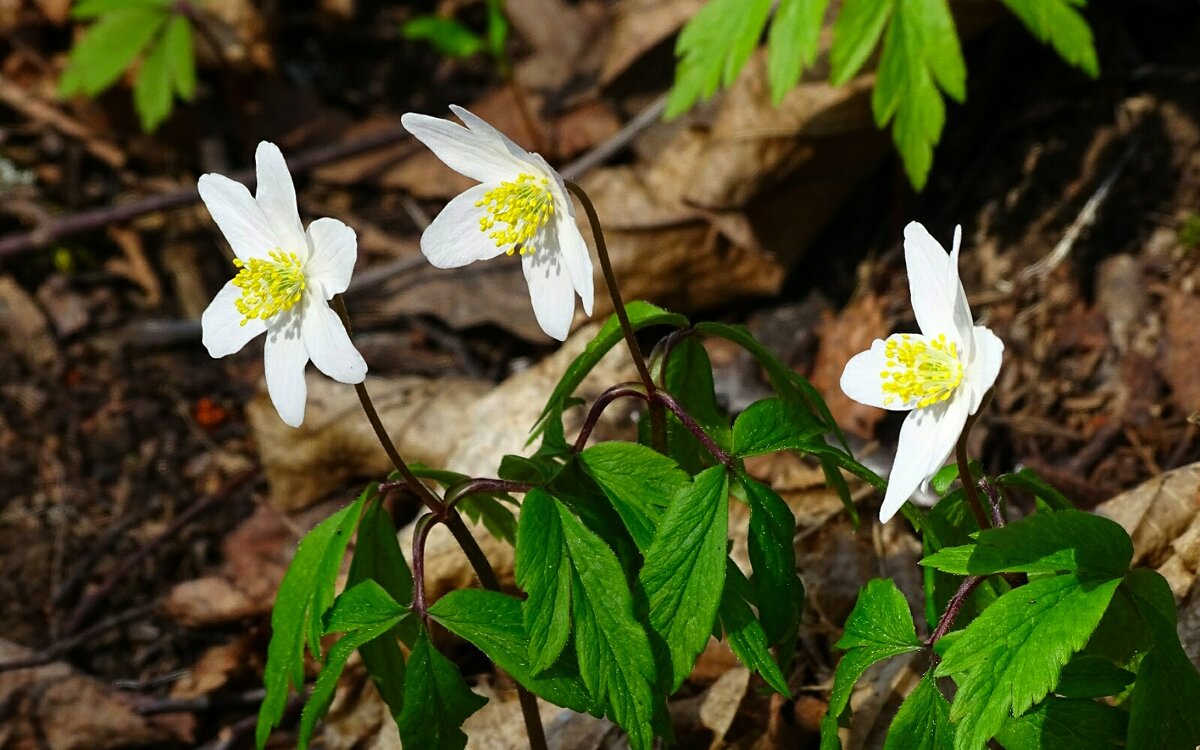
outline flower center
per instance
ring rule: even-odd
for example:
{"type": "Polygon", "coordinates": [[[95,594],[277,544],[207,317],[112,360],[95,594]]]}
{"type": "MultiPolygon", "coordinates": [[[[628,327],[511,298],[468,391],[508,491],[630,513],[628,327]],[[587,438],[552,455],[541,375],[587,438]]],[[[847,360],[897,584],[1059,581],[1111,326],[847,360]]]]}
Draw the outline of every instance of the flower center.
{"type": "Polygon", "coordinates": [[[915,401],[918,408],[925,407],[947,400],[962,381],[964,373],[963,365],[958,355],[957,344],[947,342],[944,333],[932,339],[921,339],[903,333],[898,340],[894,338],[886,341],[887,366],[880,374],[883,381],[882,388],[885,395],[884,404],[891,405],[897,398],[904,402],[915,401]]]}
{"type": "Polygon", "coordinates": [[[243,292],[235,303],[237,310],[244,316],[240,325],[245,325],[249,320],[257,318],[265,320],[279,313],[290,309],[301,300],[307,284],[300,259],[295,252],[287,253],[277,248],[266,258],[254,258],[246,262],[235,258],[234,263],[240,270],[231,282],[243,292]]]}
{"type": "Polygon", "coordinates": [[[485,208],[487,214],[479,219],[480,230],[494,240],[497,248],[507,247],[507,254],[511,255],[517,250],[521,254],[534,253],[537,249],[534,242],[537,232],[546,225],[554,213],[554,201],[548,186],[549,180],[522,173],[512,182],[503,182],[485,193],[483,198],[475,203],[476,207],[485,208]]]}

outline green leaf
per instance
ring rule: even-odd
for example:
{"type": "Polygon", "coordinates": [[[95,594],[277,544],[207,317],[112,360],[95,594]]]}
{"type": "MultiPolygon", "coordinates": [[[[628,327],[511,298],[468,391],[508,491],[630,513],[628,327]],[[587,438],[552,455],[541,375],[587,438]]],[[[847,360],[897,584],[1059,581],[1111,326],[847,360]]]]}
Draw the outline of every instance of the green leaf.
{"type": "Polygon", "coordinates": [[[490,53],[506,70],[508,65],[505,49],[509,29],[509,25],[504,13],[504,0],[487,0],[487,34],[490,53]]]}
{"type": "Polygon", "coordinates": [[[598,444],[582,451],[579,456],[579,462],[611,502],[640,550],[648,549],[655,538],[655,530],[671,498],[691,484],[691,480],[671,458],[658,453],[648,447],[633,443],[612,441],[598,444]]]}
{"type": "MultiPolygon", "coordinates": [[[[559,405],[572,395],[586,376],[612,347],[622,340],[623,333],[615,313],[608,319],[594,338],[567,368],[551,394],[531,434],[530,441],[545,429],[547,419],[559,405]]],[[[634,330],[657,325],[666,325],[682,328],[688,326],[688,320],[682,315],[671,313],[644,301],[636,300],[626,304],[626,313],[634,330]]]]}
{"type": "MultiPolygon", "coordinates": [[[[348,591],[364,581],[374,581],[396,602],[406,603],[411,601],[413,590],[412,576],[397,540],[395,527],[390,516],[379,501],[367,506],[360,523],[346,586],[348,591]]],[[[415,642],[417,623],[415,617],[409,616],[402,619],[391,631],[359,647],[364,664],[378,691],[389,707],[394,718],[399,715],[403,704],[403,688],[405,672],[404,659],[396,640],[400,639],[411,646],[415,642]]]]}
{"type": "MultiPolygon", "coordinates": [[[[956,462],[945,466],[937,472],[931,480],[931,485],[935,493],[940,496],[944,496],[948,493],[953,482],[959,479],[958,466],[956,462]]],[[[973,481],[977,481],[982,474],[982,464],[977,460],[973,459],[968,462],[968,468],[973,481]]]]}
{"type": "Polygon", "coordinates": [[[828,0],[780,0],[768,34],[768,76],[773,102],[778,105],[788,91],[799,83],[803,68],[814,65],[819,47],[819,39],[828,0]]]}
{"type": "Polygon", "coordinates": [[[1082,653],[1077,655],[1064,667],[1059,681],[1055,689],[1056,694],[1069,698],[1088,699],[1120,694],[1134,679],[1134,674],[1118,667],[1105,657],[1082,653]]]}
{"type": "Polygon", "coordinates": [[[590,713],[596,710],[578,674],[560,660],[554,667],[538,676],[531,670],[528,645],[522,621],[522,601],[502,593],[478,589],[465,589],[448,592],[430,608],[429,614],[448,630],[472,643],[515,680],[536,694],[556,704],[579,712],[590,713]]]}
{"type": "Polygon", "coordinates": [[[1090,27],[1077,8],[1086,7],[1086,0],[1001,0],[1005,5],[1017,16],[1033,35],[1043,42],[1049,42],[1063,59],[1069,64],[1080,69],[1093,79],[1099,76],[1099,65],[1090,27]]]}
{"type": "Polygon", "coordinates": [[[718,466],[705,470],[671,501],[645,558],[639,579],[648,601],[650,626],[656,635],[660,679],[674,692],[690,674],[696,658],[703,649],[713,631],[724,583],[728,521],[728,481],[725,468],[718,466]]]}
{"type": "Polygon", "coordinates": [[[735,456],[742,458],[785,450],[807,451],[816,436],[824,432],[823,426],[809,413],[794,403],[787,403],[776,397],[755,402],[738,416],[733,428],[733,447],[735,456]]]}
{"type": "Polygon", "coordinates": [[[838,720],[848,704],[853,686],[866,670],[876,662],[921,649],[922,644],[916,635],[915,627],[906,599],[891,580],[873,579],[860,591],[858,600],[847,620],[843,636],[834,646],[847,651],[836,667],[828,711],[821,724],[822,746],[835,745],[838,720]]]}
{"type": "Polygon", "coordinates": [[[485,40],[457,20],[431,15],[415,17],[401,26],[401,35],[407,39],[428,41],[440,54],[450,57],[461,58],[469,57],[483,50],[486,45],[485,40]]]}
{"type": "Polygon", "coordinates": [[[727,559],[725,584],[719,610],[719,620],[730,649],[745,666],[762,677],[769,686],[780,694],[790,697],[787,681],[770,652],[766,636],[751,607],[753,596],[749,582],[733,562],[727,559]]]}
{"type": "Polygon", "coordinates": [[[269,644],[264,679],[265,696],[259,712],[256,733],[256,744],[259,749],[263,748],[270,733],[282,719],[287,700],[289,684],[299,689],[304,683],[304,651],[307,629],[315,622],[318,633],[310,639],[317,640],[323,630],[321,620],[332,601],[337,569],[368,493],[364,492],[355,502],[335,513],[312,529],[300,542],[295,555],[280,585],[271,619],[272,636],[269,644]],[[336,559],[331,575],[327,559],[336,559]]]}
{"type": "MultiPolygon", "coordinates": [[[[702,342],[695,336],[689,336],[678,342],[666,358],[662,379],[664,388],[718,445],[728,449],[731,444],[731,432],[728,417],[718,405],[714,385],[711,362],[702,342]]],[[[689,474],[695,474],[713,464],[714,460],[691,432],[687,430],[673,413],[666,414],[669,452],[689,474]]]]}
{"type": "Polygon", "coordinates": [[[670,91],[664,115],[666,119],[674,118],[690,109],[698,100],[710,98],[720,86],[727,86],[733,82],[757,46],[771,9],[772,0],[712,0],[692,17],[679,36],[675,51],[678,60],[674,85],[670,91]]]}
{"type": "Polygon", "coordinates": [[[173,90],[170,50],[161,38],[148,46],[148,52],[144,57],[136,78],[133,94],[135,107],[139,115],[143,131],[152,132],[170,114],[173,90]]]}
{"type": "Polygon", "coordinates": [[[534,488],[526,495],[519,521],[515,557],[515,575],[518,586],[528,594],[522,608],[524,627],[528,635],[528,653],[531,674],[539,674],[556,661],[566,645],[570,634],[570,601],[572,574],[560,519],[553,498],[540,488],[534,488]]]}
{"type": "Polygon", "coordinates": [[[85,20],[95,18],[101,15],[133,8],[153,9],[166,10],[173,0],[78,0],[72,9],[71,14],[72,18],[79,20],[85,20]]]}
{"type": "Polygon", "coordinates": [[[169,17],[164,7],[149,5],[128,7],[107,14],[89,28],[85,35],[73,48],[59,88],[61,95],[68,96],[78,92],[91,96],[111,86],[156,34],[169,17]]]}
{"type": "Polygon", "coordinates": [[[404,689],[404,708],[397,720],[403,746],[431,750],[460,750],[466,746],[467,738],[461,729],[463,722],[487,703],[485,698],[471,691],[456,666],[432,646],[428,635],[423,628],[410,655],[404,689]]]}
{"type": "Polygon", "coordinates": [[[312,692],[302,711],[298,742],[299,750],[307,749],[317,722],[327,710],[340,676],[348,659],[355,650],[384,635],[409,613],[407,609],[395,602],[383,588],[373,581],[364,581],[338,597],[328,615],[328,632],[342,632],[346,633],[330,650],[312,692]]]}
{"type": "Polygon", "coordinates": [[[797,573],[795,550],[795,517],[783,499],[769,487],[752,479],[743,473],[739,473],[738,478],[745,490],[751,510],[748,547],[749,555],[754,571],[754,581],[763,628],[770,644],[780,644],[796,637],[805,594],[803,584],[797,573]]]}
{"type": "Polygon", "coordinates": [[[1097,583],[1085,581],[1071,574],[1035,579],[1001,597],[968,626],[946,652],[936,671],[936,676],[954,676],[959,687],[950,717],[958,724],[955,748],[980,748],[998,732],[1010,714],[1019,715],[1046,696],[1057,682],[1063,665],[1084,646],[1096,628],[1120,580],[1097,583]]]}
{"type": "Polygon", "coordinates": [[[163,32],[161,45],[166,48],[175,91],[184,101],[190,101],[194,96],[196,85],[196,72],[193,42],[193,33],[190,22],[187,17],[181,14],[174,14],[163,32]]]}
{"type": "Polygon", "coordinates": [[[836,85],[842,85],[851,79],[865,63],[878,42],[894,10],[895,0],[845,0],[834,26],[833,45],[830,54],[830,82],[836,85]]]}
{"type": "Polygon", "coordinates": [[[1047,483],[1031,469],[1023,468],[1016,472],[1003,474],[996,477],[996,481],[1001,487],[1021,489],[1046,502],[1053,511],[1068,510],[1075,508],[1072,504],[1064,495],[1047,483]]]}
{"type": "Polygon", "coordinates": [[[918,685],[901,705],[887,733],[883,750],[952,750],[954,743],[954,727],[949,720],[950,705],[941,692],[931,671],[924,676],[918,685]]]}
{"type": "MultiPolygon", "coordinates": [[[[448,488],[456,484],[468,481],[471,477],[457,472],[429,467],[417,461],[410,465],[410,469],[417,478],[429,480],[448,488]]],[[[389,481],[396,481],[402,479],[400,472],[392,472],[388,477],[389,481]]]]}
{"type": "Polygon", "coordinates": [[[1073,572],[1086,579],[1109,579],[1123,575],[1127,570],[1133,554],[1132,542],[1122,527],[1114,521],[1083,511],[1070,510],[1038,513],[1005,527],[984,530],[975,534],[976,544],[942,549],[923,559],[920,564],[945,572],[963,575],[986,575],[999,572],[1073,572]]]}
{"type": "Polygon", "coordinates": [[[933,159],[933,147],[940,138],[945,119],[945,110],[939,87],[958,102],[965,99],[965,65],[946,0],[896,0],[897,4],[884,41],[872,97],[872,106],[876,122],[881,128],[894,118],[893,139],[902,157],[911,183],[919,190],[924,186],[933,159]]]}
{"type": "Polygon", "coordinates": [[[655,712],[655,699],[652,688],[656,681],[655,663],[648,636],[634,617],[632,595],[619,562],[610,548],[562,505],[555,502],[574,574],[571,598],[576,632],[575,641],[580,674],[590,694],[596,702],[606,707],[605,714],[628,732],[631,745],[636,750],[649,748],[653,741],[652,722],[655,712]]]}
{"type": "Polygon", "coordinates": [[[1050,697],[1020,718],[1008,721],[996,737],[1007,750],[1100,750],[1123,746],[1128,715],[1122,710],[1098,702],[1050,697]]]}
{"type": "Polygon", "coordinates": [[[1153,645],[1143,659],[1139,667],[1131,698],[1132,707],[1129,721],[1128,746],[1131,750],[1168,750],[1200,746],[1200,714],[1195,710],[1200,704],[1200,674],[1189,659],[1178,638],[1174,598],[1166,581],[1160,574],[1149,570],[1136,570],[1126,576],[1122,588],[1130,594],[1138,613],[1149,627],[1153,640],[1153,645]]]}
{"type": "Polygon", "coordinates": [[[515,543],[517,527],[517,520],[513,510],[489,494],[480,493],[470,495],[460,500],[456,505],[457,509],[466,514],[473,523],[478,523],[482,522],[484,526],[493,537],[511,544],[515,543]]]}

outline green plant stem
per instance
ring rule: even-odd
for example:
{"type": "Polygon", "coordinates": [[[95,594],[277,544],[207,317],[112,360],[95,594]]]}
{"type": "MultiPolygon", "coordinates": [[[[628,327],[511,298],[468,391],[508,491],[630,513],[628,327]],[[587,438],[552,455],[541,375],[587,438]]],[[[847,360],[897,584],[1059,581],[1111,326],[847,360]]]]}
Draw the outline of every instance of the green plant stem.
{"type": "MultiPolygon", "coordinates": [[[[458,513],[444,504],[410,469],[391,440],[384,427],[364,382],[354,386],[362,407],[381,445],[396,469],[438,520],[445,524],[463,551],[482,585],[489,590],[500,591],[500,582],[488,559],[458,513]]],[[[517,690],[530,744],[532,750],[548,750],[534,695],[518,684],[517,690]]],[[[348,314],[341,296],[334,296],[334,305],[349,335],[353,335],[348,314]]],[[[424,607],[424,540],[421,542],[421,579],[416,584],[424,607]]],[[[414,548],[414,580],[418,565],[414,548]]]]}
{"type": "Polygon", "coordinates": [[[655,450],[661,453],[666,452],[666,429],[665,412],[662,404],[654,399],[656,388],[628,317],[625,306],[611,262],[601,225],[593,203],[582,188],[572,180],[565,180],[565,185],[573,193],[585,210],[592,230],[603,275],[628,347],[649,401],[652,443],[655,450]]]}

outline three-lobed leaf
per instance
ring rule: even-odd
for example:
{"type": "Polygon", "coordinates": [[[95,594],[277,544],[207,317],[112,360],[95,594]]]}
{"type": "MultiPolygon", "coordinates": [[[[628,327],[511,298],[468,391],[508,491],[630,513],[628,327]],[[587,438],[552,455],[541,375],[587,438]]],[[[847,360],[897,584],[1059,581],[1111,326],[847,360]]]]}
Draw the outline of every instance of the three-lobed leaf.
{"type": "Polygon", "coordinates": [[[855,606],[848,618],[842,638],[834,646],[847,651],[835,669],[834,683],[827,713],[821,724],[822,747],[838,747],[837,722],[848,704],[853,686],[868,667],[882,660],[918,650],[923,646],[917,637],[912,616],[905,597],[891,580],[873,579],[861,590],[855,606]]]}
{"type": "Polygon", "coordinates": [[[703,471],[682,491],[677,493],[666,510],[653,541],[646,553],[639,580],[648,602],[648,619],[655,636],[660,678],[670,692],[676,690],[690,673],[697,657],[712,633],[721,599],[725,576],[726,544],[728,529],[728,480],[725,468],[718,466],[703,471]]]}
{"type": "Polygon", "coordinates": [[[457,667],[434,647],[427,632],[422,628],[410,655],[404,687],[404,707],[397,721],[403,746],[431,750],[462,750],[468,740],[461,728],[464,721],[487,703],[486,699],[470,690],[457,667]]]}
{"type": "Polygon", "coordinates": [[[982,748],[1001,728],[1010,715],[1020,715],[1047,695],[1058,681],[1063,667],[1087,642],[1100,621],[1121,579],[1092,582],[1071,574],[1039,578],[1000,597],[978,617],[953,641],[936,670],[936,676],[954,676],[959,688],[950,714],[957,727],[954,747],[958,750],[982,748]]]}

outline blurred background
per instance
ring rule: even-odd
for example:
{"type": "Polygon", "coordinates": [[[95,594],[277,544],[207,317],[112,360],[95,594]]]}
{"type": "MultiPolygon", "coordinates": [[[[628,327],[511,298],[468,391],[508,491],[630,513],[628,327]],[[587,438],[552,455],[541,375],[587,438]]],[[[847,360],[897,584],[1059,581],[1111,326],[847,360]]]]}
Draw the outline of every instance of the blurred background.
{"type": "MultiPolygon", "coordinates": [[[[881,472],[890,465],[900,421],[842,397],[836,385],[845,361],[876,338],[913,327],[899,239],[904,224],[918,219],[949,247],[955,224],[963,225],[962,273],[974,314],[1007,343],[993,405],[971,435],[988,471],[1030,465],[1085,509],[1099,507],[1133,530],[1139,562],[1164,572],[1180,600],[1184,646],[1200,660],[1200,439],[1200,6],[1192,0],[1092,0],[1082,13],[1093,33],[1099,76],[1069,65],[996,1],[951,2],[967,70],[965,102],[946,101],[945,125],[921,192],[871,111],[874,59],[841,87],[829,84],[830,6],[813,66],[774,103],[765,49],[756,50],[724,91],[665,122],[681,29],[707,4],[702,0],[449,0],[437,2],[195,0],[160,6],[151,19],[116,27],[107,17],[140,2],[0,0],[0,748],[249,747],[274,594],[299,535],[389,469],[349,390],[310,371],[308,417],[299,431],[280,424],[263,391],[260,342],[217,362],[200,345],[199,315],[232,271],[223,239],[194,193],[197,176],[210,171],[250,179],[257,141],[274,140],[290,161],[304,221],[332,215],[358,230],[359,262],[347,302],[385,420],[405,455],[428,464],[489,476],[505,452],[519,452],[549,388],[594,331],[588,324],[560,350],[538,330],[515,259],[439,272],[419,254],[420,230],[470,182],[447,169],[399,128],[404,111],[448,115],[448,104],[463,104],[580,182],[595,200],[625,293],[692,315],[743,323],[822,391],[863,459],[881,472]]],[[[863,524],[856,530],[816,469],[788,456],[750,465],[792,504],[809,605],[789,701],[765,696],[719,643],[709,649],[671,708],[682,747],[815,747],[840,627],[867,577],[895,574],[915,593],[919,544],[902,523],[875,524],[878,496],[859,488],[863,524]]],[[[398,748],[386,711],[360,667],[346,673],[320,741],[325,748],[398,748]]],[[[445,646],[492,702],[467,724],[473,748],[521,748],[525,742],[511,684],[478,653],[447,639],[445,646]]],[[[855,747],[879,746],[870,711],[889,715],[914,679],[900,668],[874,671],[855,696],[855,747]]],[[[711,341],[718,395],[735,411],[766,393],[761,374],[744,355],[711,341]]],[[[543,706],[556,748],[626,747],[612,725],[543,706]]],[[[470,572],[450,543],[430,550],[430,584],[443,590],[471,583],[470,572]]],[[[587,396],[633,372],[618,351],[583,389],[587,396]]],[[[511,583],[511,549],[489,537],[487,549],[511,583]]],[[[630,434],[629,415],[612,414],[606,434],[630,434]]],[[[418,508],[399,497],[393,512],[404,523],[418,508]]],[[[611,312],[598,278],[597,321],[611,312]]]]}

